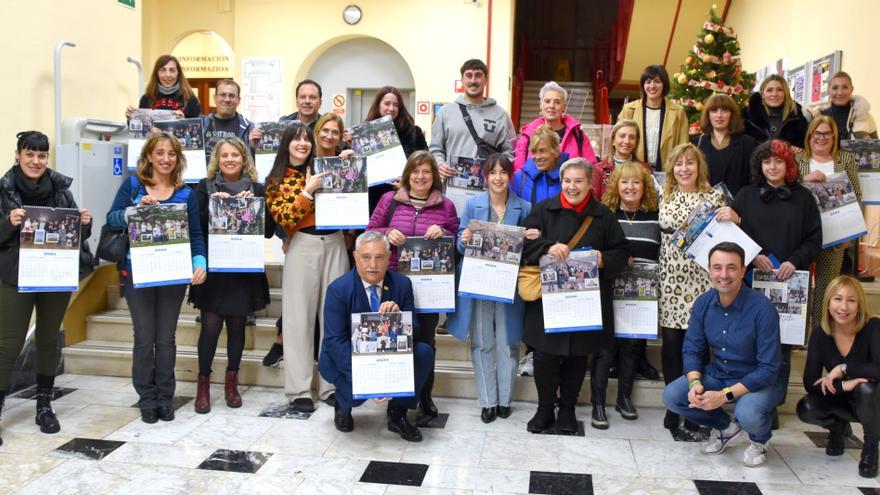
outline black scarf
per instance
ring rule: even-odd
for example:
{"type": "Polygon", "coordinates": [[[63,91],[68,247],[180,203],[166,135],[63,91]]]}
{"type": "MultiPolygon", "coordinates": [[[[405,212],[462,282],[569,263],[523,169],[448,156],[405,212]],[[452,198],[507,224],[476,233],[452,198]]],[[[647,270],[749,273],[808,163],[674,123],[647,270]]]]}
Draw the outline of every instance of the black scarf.
{"type": "Polygon", "coordinates": [[[15,165],[13,169],[15,187],[21,196],[22,201],[22,205],[54,207],[54,189],[52,181],[49,175],[48,170],[35,182],[25,176],[19,165],[15,165]]]}
{"type": "Polygon", "coordinates": [[[791,190],[789,186],[785,185],[776,188],[764,182],[759,188],[759,196],[765,203],[769,203],[775,196],[784,201],[791,198],[791,190]]]}

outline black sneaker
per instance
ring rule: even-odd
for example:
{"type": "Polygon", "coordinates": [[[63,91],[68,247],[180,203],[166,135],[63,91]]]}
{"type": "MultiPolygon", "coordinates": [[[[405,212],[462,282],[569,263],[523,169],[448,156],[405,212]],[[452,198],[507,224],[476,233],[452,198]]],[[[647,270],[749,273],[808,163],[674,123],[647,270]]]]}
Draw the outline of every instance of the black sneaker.
{"type": "Polygon", "coordinates": [[[283,358],[283,344],[274,343],[270,349],[267,354],[263,359],[262,366],[271,367],[277,367],[283,358]]]}
{"type": "Polygon", "coordinates": [[[315,411],[315,406],[313,401],[309,398],[299,398],[294,400],[289,404],[295,411],[303,413],[310,413],[315,411]]]}
{"type": "Polygon", "coordinates": [[[605,405],[593,405],[592,409],[591,422],[591,426],[596,429],[604,430],[609,428],[609,423],[605,409],[605,405]]]}

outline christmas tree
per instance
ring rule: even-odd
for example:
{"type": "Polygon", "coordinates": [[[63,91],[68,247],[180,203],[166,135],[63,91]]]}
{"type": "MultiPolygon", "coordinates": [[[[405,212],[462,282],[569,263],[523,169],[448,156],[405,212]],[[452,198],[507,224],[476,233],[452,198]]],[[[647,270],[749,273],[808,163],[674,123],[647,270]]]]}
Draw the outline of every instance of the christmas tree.
{"type": "Polygon", "coordinates": [[[714,4],[708,13],[708,19],[698,33],[696,43],[690,51],[679,71],[672,76],[669,98],[683,105],[691,123],[691,133],[699,133],[698,124],[704,101],[715,92],[729,94],[742,109],[746,104],[751,90],[754,86],[755,75],[742,70],[739,44],[736,32],[732,29],[723,25],[722,20],[717,16],[714,4]]]}

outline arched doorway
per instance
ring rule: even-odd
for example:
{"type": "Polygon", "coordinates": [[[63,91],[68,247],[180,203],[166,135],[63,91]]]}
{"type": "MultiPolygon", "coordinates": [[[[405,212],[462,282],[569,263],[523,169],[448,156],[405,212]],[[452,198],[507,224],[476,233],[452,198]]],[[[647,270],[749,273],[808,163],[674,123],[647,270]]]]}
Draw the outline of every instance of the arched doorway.
{"type": "Polygon", "coordinates": [[[216,32],[206,31],[201,31],[188,34],[176,44],[171,54],[178,58],[185,74],[197,95],[201,104],[203,114],[214,112],[214,88],[217,81],[233,77],[235,64],[234,52],[226,40],[216,32]]]}
{"type": "Polygon", "coordinates": [[[333,95],[343,95],[345,100],[343,117],[347,126],[362,122],[376,93],[377,89],[388,84],[399,89],[404,97],[406,106],[410,113],[414,113],[415,97],[414,78],[407,62],[392,46],[378,39],[369,37],[360,37],[342,41],[331,46],[318,55],[313,63],[305,72],[305,77],[315,80],[322,85],[323,95],[322,113],[334,111],[333,95]]]}

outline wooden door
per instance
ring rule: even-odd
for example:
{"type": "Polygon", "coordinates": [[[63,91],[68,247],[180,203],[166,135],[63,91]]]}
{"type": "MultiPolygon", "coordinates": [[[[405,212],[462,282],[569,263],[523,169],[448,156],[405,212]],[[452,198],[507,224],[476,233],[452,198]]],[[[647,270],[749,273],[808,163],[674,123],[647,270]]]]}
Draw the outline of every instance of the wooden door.
{"type": "Polygon", "coordinates": [[[197,96],[201,105],[202,110],[202,114],[206,115],[215,111],[214,101],[215,85],[221,78],[196,78],[194,79],[188,79],[189,82],[197,96]]]}

